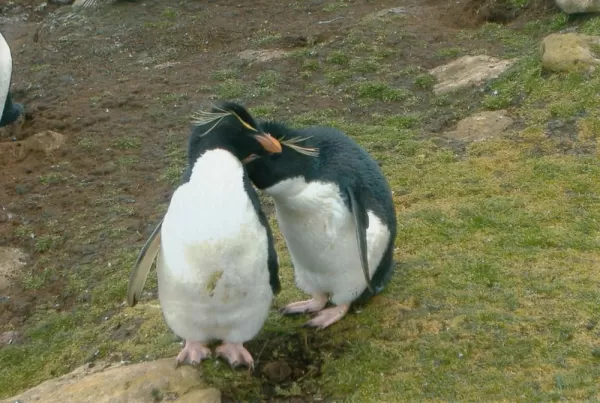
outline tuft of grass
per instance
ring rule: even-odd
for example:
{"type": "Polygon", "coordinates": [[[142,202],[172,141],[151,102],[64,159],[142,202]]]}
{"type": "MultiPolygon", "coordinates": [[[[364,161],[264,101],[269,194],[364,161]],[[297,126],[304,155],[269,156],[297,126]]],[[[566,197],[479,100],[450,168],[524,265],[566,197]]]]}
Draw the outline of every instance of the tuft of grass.
{"type": "Polygon", "coordinates": [[[345,70],[336,70],[338,71],[333,71],[326,73],[325,77],[326,77],[328,83],[334,86],[336,86],[344,82],[351,77],[351,75],[349,71],[345,70]]]}
{"type": "Polygon", "coordinates": [[[407,91],[399,88],[393,88],[384,82],[376,81],[369,81],[367,82],[360,83],[354,86],[354,90],[359,98],[362,98],[387,102],[400,101],[408,98],[409,94],[407,91]]]}
{"type": "Polygon", "coordinates": [[[349,5],[347,0],[335,0],[323,7],[323,11],[331,12],[338,11],[349,6],[349,5]]]}
{"type": "Polygon", "coordinates": [[[117,139],[112,142],[112,147],[123,150],[138,149],[141,147],[141,143],[140,139],[132,137],[123,137],[117,139]]]}
{"type": "Polygon", "coordinates": [[[212,78],[219,81],[224,81],[230,79],[235,79],[239,76],[239,71],[236,69],[222,69],[224,70],[219,70],[212,73],[212,78]]]}
{"type": "Polygon", "coordinates": [[[414,82],[416,86],[422,89],[430,90],[433,89],[434,85],[435,85],[436,81],[435,77],[429,74],[422,74],[416,77],[414,82]]]}
{"type": "Polygon", "coordinates": [[[41,63],[43,64],[34,64],[30,67],[30,71],[33,72],[38,72],[46,70],[51,67],[49,64],[45,64],[41,63]]]}
{"type": "Polygon", "coordinates": [[[216,87],[216,92],[217,96],[221,99],[237,99],[243,96],[248,93],[247,87],[241,80],[235,79],[226,79],[216,87]]]}
{"type": "Polygon", "coordinates": [[[35,250],[40,253],[43,253],[48,251],[54,247],[56,243],[60,240],[60,237],[53,235],[44,235],[46,236],[41,236],[36,239],[35,246],[35,250]]]}
{"type": "Polygon", "coordinates": [[[435,52],[435,57],[440,58],[454,58],[464,54],[465,50],[463,48],[457,47],[450,47],[448,48],[444,48],[440,49],[435,52]]]}
{"type": "Polygon", "coordinates": [[[179,14],[178,11],[170,7],[166,7],[162,12],[161,15],[166,18],[173,19],[177,18],[179,14]]]}
{"type": "Polygon", "coordinates": [[[263,90],[271,92],[281,83],[282,79],[281,75],[279,72],[272,70],[268,70],[259,74],[256,80],[256,85],[263,90]]]}
{"type": "Polygon", "coordinates": [[[316,60],[310,59],[308,59],[304,61],[302,66],[302,70],[315,71],[317,71],[319,68],[319,62],[316,60]]]}
{"type": "Polygon", "coordinates": [[[326,60],[327,62],[331,64],[342,65],[346,65],[350,62],[350,58],[345,52],[341,51],[332,51],[328,56],[326,60]]]}
{"type": "Polygon", "coordinates": [[[48,185],[52,185],[57,184],[64,183],[67,179],[64,175],[58,172],[50,172],[50,173],[43,175],[39,176],[39,180],[41,184],[48,185]]]}
{"type": "Polygon", "coordinates": [[[161,99],[161,103],[166,106],[166,105],[175,106],[178,104],[182,103],[184,101],[189,99],[189,97],[187,93],[168,93],[170,94],[165,94],[161,99]]]}

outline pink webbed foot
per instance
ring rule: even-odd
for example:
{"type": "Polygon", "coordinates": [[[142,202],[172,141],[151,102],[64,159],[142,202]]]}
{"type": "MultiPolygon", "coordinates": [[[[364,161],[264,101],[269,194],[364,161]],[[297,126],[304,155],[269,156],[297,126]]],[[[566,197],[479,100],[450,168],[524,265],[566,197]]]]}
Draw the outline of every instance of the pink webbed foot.
{"type": "Polygon", "coordinates": [[[319,329],[324,329],[329,326],[343,318],[349,310],[350,305],[345,304],[322,310],[311,320],[307,322],[304,326],[307,327],[316,327],[319,329]]]}
{"type": "Polygon", "coordinates": [[[227,361],[232,368],[245,365],[252,369],[254,368],[254,362],[252,356],[242,344],[224,343],[216,348],[216,352],[217,356],[221,357],[227,361]]]}
{"type": "Polygon", "coordinates": [[[285,315],[293,314],[308,313],[317,312],[322,310],[327,304],[328,298],[325,294],[315,294],[311,300],[301,301],[289,304],[281,309],[280,312],[285,315]]]}
{"type": "Polygon", "coordinates": [[[176,367],[185,363],[188,363],[193,366],[198,365],[202,360],[210,357],[211,353],[210,349],[204,344],[199,342],[188,341],[186,340],[184,348],[181,350],[176,359],[176,367]]]}

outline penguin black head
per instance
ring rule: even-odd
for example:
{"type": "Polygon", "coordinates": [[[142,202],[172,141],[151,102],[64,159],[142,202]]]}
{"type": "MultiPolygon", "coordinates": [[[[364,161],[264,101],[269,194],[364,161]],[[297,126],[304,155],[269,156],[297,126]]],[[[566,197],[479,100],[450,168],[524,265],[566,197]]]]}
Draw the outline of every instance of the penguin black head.
{"type": "Polygon", "coordinates": [[[237,157],[242,163],[247,163],[255,159],[276,153],[282,153],[282,147],[280,142],[268,133],[264,132],[246,109],[242,106],[233,102],[221,102],[213,106],[211,110],[198,112],[194,117],[195,126],[190,139],[188,159],[192,163],[205,151],[209,149],[220,148],[226,149],[237,157]]]}

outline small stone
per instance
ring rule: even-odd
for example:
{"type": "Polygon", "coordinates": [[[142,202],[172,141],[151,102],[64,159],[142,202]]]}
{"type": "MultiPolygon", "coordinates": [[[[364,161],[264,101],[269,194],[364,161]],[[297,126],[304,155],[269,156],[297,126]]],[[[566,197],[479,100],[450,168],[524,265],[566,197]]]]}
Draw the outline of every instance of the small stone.
{"type": "Polygon", "coordinates": [[[501,110],[499,111],[486,111],[473,115],[462,120],[458,123],[456,128],[452,131],[446,132],[445,136],[454,140],[469,141],[479,141],[496,137],[504,133],[507,128],[513,123],[513,119],[508,116],[506,111],[501,110]]]}
{"type": "Polygon", "coordinates": [[[284,361],[273,361],[275,362],[270,362],[265,365],[262,370],[262,373],[269,379],[276,382],[281,382],[287,379],[292,374],[292,370],[288,363],[284,361]]]}
{"type": "Polygon", "coordinates": [[[19,249],[10,247],[0,247],[0,292],[7,288],[10,283],[10,279],[14,274],[18,270],[25,266],[26,264],[27,255],[19,249]]]}
{"type": "Polygon", "coordinates": [[[407,9],[402,7],[395,7],[393,8],[387,9],[379,11],[374,14],[377,17],[383,17],[389,14],[403,14],[407,13],[407,9]]]}
{"type": "Polygon", "coordinates": [[[14,344],[19,343],[22,337],[18,332],[14,331],[7,331],[5,332],[0,334],[0,346],[14,344]]]}
{"type": "Polygon", "coordinates": [[[112,161],[108,161],[108,162],[101,165],[92,171],[92,174],[99,175],[106,175],[116,171],[117,167],[116,163],[112,161]]]}
{"type": "Polygon", "coordinates": [[[265,62],[280,59],[285,57],[289,52],[281,50],[274,49],[266,50],[268,49],[258,50],[253,50],[249,49],[238,53],[238,57],[244,60],[250,61],[261,62],[265,62]]]}
{"type": "Polygon", "coordinates": [[[462,88],[479,85],[487,80],[497,78],[515,63],[515,59],[509,59],[505,60],[483,55],[475,56],[464,56],[453,61],[447,65],[439,66],[429,71],[430,74],[437,78],[437,83],[434,87],[434,93],[437,95],[448,93],[462,88]]]}

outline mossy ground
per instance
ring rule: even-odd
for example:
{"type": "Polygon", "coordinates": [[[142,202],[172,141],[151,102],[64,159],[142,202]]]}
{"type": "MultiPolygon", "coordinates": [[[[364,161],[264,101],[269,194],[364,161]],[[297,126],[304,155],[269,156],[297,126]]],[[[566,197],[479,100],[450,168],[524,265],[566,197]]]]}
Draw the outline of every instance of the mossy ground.
{"type": "MultiPolygon", "coordinates": [[[[319,332],[301,327],[306,317],[282,318],[275,309],[304,296],[295,287],[289,258],[273,217],[282,271],[282,290],[260,335],[247,345],[257,361],[256,372],[233,371],[221,361],[205,361],[201,370],[206,381],[222,390],[226,398],[242,400],[303,398],[307,400],[330,397],[346,401],[499,400],[508,401],[599,400],[600,352],[599,310],[600,224],[599,104],[600,74],[549,74],[542,71],[538,50],[539,38],[569,26],[580,32],[600,35],[600,17],[572,23],[562,14],[552,14],[517,28],[490,23],[474,29],[449,31],[435,42],[427,29],[419,29],[412,16],[389,14],[379,18],[371,15],[382,8],[346,1],[326,1],[318,11],[322,20],[341,16],[354,23],[343,27],[343,37],[333,36],[293,51],[287,58],[258,66],[241,63],[232,55],[221,55],[202,76],[205,81],[186,81],[148,97],[147,120],[160,122],[167,114],[173,123],[160,136],[161,157],[153,162],[155,179],[166,190],[177,184],[184,160],[186,110],[160,108],[210,97],[241,99],[259,116],[283,119],[295,125],[328,124],[343,129],[379,160],[393,190],[398,216],[395,276],[383,294],[330,328],[319,332]],[[476,53],[520,59],[509,72],[479,88],[442,96],[432,94],[434,80],[426,70],[460,55],[476,53]],[[448,149],[438,140],[457,120],[480,110],[506,109],[517,122],[505,136],[448,149]],[[279,381],[267,375],[265,364],[283,361],[291,367],[291,374],[279,381]]],[[[22,330],[25,341],[0,349],[0,395],[5,397],[92,360],[147,360],[176,354],[181,346],[165,325],[152,292],[135,309],[123,306],[128,276],[144,237],[128,238],[125,217],[141,221],[134,204],[120,202],[123,187],[114,177],[87,210],[71,216],[68,225],[73,236],[67,241],[59,224],[44,221],[43,234],[32,241],[26,223],[15,228],[11,238],[16,245],[35,248],[37,263],[18,280],[24,290],[41,290],[60,277],[61,296],[70,295],[69,310],[49,298],[37,304],[21,326],[6,323],[2,330],[22,330]],[[62,251],[66,242],[86,244],[97,230],[106,253],[84,262],[69,260],[62,251]],[[102,207],[112,218],[107,222],[93,212],[102,207]]],[[[197,23],[180,4],[142,18],[137,36],[151,27],[173,33],[197,23]]],[[[113,135],[107,142],[120,151],[115,167],[121,178],[149,152],[142,134],[127,139],[113,135]]],[[[239,46],[260,47],[279,42],[286,32],[281,27],[261,32],[239,46]]],[[[51,192],[72,179],[67,175],[42,173],[39,182],[51,192]]],[[[160,217],[169,200],[154,193],[149,216],[160,217]]],[[[97,150],[98,137],[80,134],[76,148],[97,150]]],[[[157,280],[153,272],[145,288],[155,293],[157,280]]],[[[130,14],[112,9],[122,19],[130,14]]],[[[226,28],[216,26],[215,38],[226,28]]],[[[90,102],[102,104],[102,94],[90,102]]]]}

